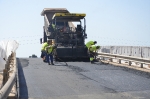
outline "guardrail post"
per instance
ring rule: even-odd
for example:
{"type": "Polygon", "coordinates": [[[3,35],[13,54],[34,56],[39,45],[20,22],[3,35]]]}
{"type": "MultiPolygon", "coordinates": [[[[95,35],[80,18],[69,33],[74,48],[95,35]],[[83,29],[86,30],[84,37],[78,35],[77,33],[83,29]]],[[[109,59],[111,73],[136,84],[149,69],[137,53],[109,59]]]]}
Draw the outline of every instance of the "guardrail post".
{"type": "Polygon", "coordinates": [[[129,62],[129,66],[131,66],[132,62],[130,60],[129,62]]]}
{"type": "Polygon", "coordinates": [[[111,57],[110,60],[109,58],[110,62],[113,62],[113,59],[111,57]]]}
{"type": "Polygon", "coordinates": [[[103,60],[106,58],[102,57],[100,58],[103,60]]]}
{"type": "Polygon", "coordinates": [[[121,64],[121,59],[119,59],[119,64],[121,64]]]}
{"type": "Polygon", "coordinates": [[[141,63],[141,68],[143,68],[143,63],[141,63]]]}
{"type": "Polygon", "coordinates": [[[131,52],[129,56],[121,55],[114,54],[102,53],[98,53],[99,57],[100,56],[102,55],[101,59],[105,60],[105,57],[107,57],[107,59],[110,59],[108,60],[112,62],[113,60],[111,59],[115,59],[115,61],[113,61],[119,64],[123,63],[122,62],[121,60],[125,60],[126,62],[124,63],[128,63],[128,66],[131,66],[135,64],[131,64],[135,62],[135,63],[139,63],[135,65],[140,65],[141,68],[145,67],[144,66],[144,64],[148,65],[149,69],[150,67],[150,59],[146,58],[143,58],[132,56],[131,57],[132,53],[132,46],[131,48],[131,52]],[[117,59],[117,62],[116,61],[117,59]]]}

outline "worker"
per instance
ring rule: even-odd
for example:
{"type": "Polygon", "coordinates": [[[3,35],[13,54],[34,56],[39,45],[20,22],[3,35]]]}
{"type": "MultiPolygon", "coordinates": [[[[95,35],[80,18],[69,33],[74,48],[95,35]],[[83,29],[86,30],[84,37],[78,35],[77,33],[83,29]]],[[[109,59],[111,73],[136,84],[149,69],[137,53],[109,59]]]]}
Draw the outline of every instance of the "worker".
{"type": "Polygon", "coordinates": [[[43,58],[43,62],[47,62],[46,59],[46,53],[47,55],[45,48],[51,44],[51,40],[47,40],[47,42],[43,43],[41,51],[41,58],[43,58]]]}
{"type": "Polygon", "coordinates": [[[88,49],[93,45],[97,44],[97,41],[90,41],[86,43],[86,45],[87,49],[88,49]]]}
{"type": "Polygon", "coordinates": [[[47,53],[46,55],[46,59],[49,65],[54,65],[53,60],[53,56],[55,49],[56,51],[57,46],[55,45],[50,45],[45,48],[45,49],[47,53]],[[50,58],[51,62],[50,64],[49,58],[50,58]]]}
{"type": "Polygon", "coordinates": [[[52,26],[54,32],[55,30],[55,24],[52,23],[52,26]]]}
{"type": "Polygon", "coordinates": [[[94,63],[94,57],[95,57],[97,53],[96,54],[97,50],[101,47],[99,46],[91,46],[89,49],[90,58],[90,62],[93,63],[94,63]]]}
{"type": "Polygon", "coordinates": [[[85,46],[85,52],[89,53],[88,52],[89,48],[93,45],[97,44],[97,41],[90,41],[86,43],[85,46]]]}

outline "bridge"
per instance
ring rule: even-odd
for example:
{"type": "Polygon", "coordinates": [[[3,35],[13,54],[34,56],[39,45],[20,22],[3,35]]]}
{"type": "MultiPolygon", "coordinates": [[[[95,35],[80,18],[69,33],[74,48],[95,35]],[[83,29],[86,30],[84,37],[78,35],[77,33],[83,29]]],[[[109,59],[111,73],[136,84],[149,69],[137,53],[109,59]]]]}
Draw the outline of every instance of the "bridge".
{"type": "Polygon", "coordinates": [[[93,64],[88,63],[90,62],[55,62],[55,65],[50,65],[42,62],[41,58],[22,58],[16,57],[16,51],[19,44],[15,41],[10,41],[6,42],[0,42],[4,44],[1,47],[1,78],[0,85],[1,83],[0,98],[3,99],[61,99],[149,99],[150,97],[150,68],[150,47],[144,47],[108,46],[103,46],[99,51],[99,57],[97,57],[100,61],[93,64]]]}

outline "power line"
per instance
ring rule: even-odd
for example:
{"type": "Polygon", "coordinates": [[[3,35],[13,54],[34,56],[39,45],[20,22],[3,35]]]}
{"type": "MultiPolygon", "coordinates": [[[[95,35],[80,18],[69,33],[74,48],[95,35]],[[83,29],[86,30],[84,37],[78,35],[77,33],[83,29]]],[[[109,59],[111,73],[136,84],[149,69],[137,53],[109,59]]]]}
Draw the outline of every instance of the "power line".
{"type": "Polygon", "coordinates": [[[2,38],[2,36],[0,39],[7,39],[14,38],[18,38],[31,37],[35,37],[39,36],[43,37],[43,35],[31,35],[33,36],[29,35],[31,36],[24,36],[12,37],[3,38],[5,37],[2,38]]]}
{"type": "Polygon", "coordinates": [[[40,44],[41,46],[40,42],[36,42],[32,43],[21,43],[18,45],[24,45],[35,44],[40,44]]]}
{"type": "MultiPolygon", "coordinates": [[[[90,36],[90,38],[92,38],[102,41],[99,43],[103,44],[101,43],[109,43],[118,44],[123,45],[121,44],[129,45],[133,44],[134,45],[147,45],[148,44],[149,46],[150,42],[149,41],[145,42],[146,41],[142,42],[144,41],[132,40],[123,39],[113,38],[108,37],[94,36],[90,36]]],[[[31,36],[27,36],[13,37],[10,38],[20,38],[15,40],[19,41],[17,42],[21,44],[20,45],[35,44],[39,43],[40,45],[40,38],[44,37],[41,35],[31,35],[33,36],[29,35],[31,36]],[[24,39],[24,40],[21,38],[26,38],[27,37],[34,37],[34,39],[30,38],[32,39],[27,38],[29,39],[24,39]],[[23,41],[30,42],[31,40],[31,43],[23,43],[21,42],[25,42],[23,41]],[[39,42],[35,43],[32,42],[35,41],[36,41],[39,40],[39,42]],[[38,38],[36,37],[41,36],[38,38]],[[19,40],[20,39],[22,40],[19,40]]],[[[8,36],[7,40],[9,38],[8,36]]],[[[6,39],[5,37],[4,39],[6,39]]]]}
{"type": "MultiPolygon", "coordinates": [[[[106,39],[108,42],[109,39],[114,40],[119,40],[129,42],[137,42],[142,43],[140,42],[145,43],[150,43],[150,42],[147,42],[143,41],[145,42],[136,40],[123,39],[113,38],[108,37],[94,36],[90,36],[90,38],[94,38],[95,40],[95,38],[106,39]]],[[[20,39],[28,37],[35,37],[33,38],[40,36],[40,38],[36,39],[28,40],[30,39],[20,40],[17,41],[31,41],[38,40],[44,36],[42,35],[31,35],[33,36],[29,35],[31,36],[22,36],[14,37],[0,38],[1,39],[5,39],[18,38],[20,39]]]]}

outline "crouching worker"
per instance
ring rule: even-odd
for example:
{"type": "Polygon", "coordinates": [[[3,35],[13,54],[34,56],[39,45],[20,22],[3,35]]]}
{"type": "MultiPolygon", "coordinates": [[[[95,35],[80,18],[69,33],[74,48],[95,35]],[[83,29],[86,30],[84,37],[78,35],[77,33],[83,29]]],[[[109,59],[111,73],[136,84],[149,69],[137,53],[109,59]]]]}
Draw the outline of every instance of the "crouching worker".
{"type": "Polygon", "coordinates": [[[47,42],[43,43],[41,50],[41,57],[43,60],[43,62],[47,62],[46,57],[47,53],[45,49],[45,48],[51,44],[51,40],[47,40],[47,42]]]}
{"type": "Polygon", "coordinates": [[[90,41],[86,43],[86,45],[87,49],[88,49],[93,45],[97,44],[97,41],[90,41]]]}
{"type": "Polygon", "coordinates": [[[90,62],[93,63],[94,63],[94,59],[97,54],[97,50],[101,47],[99,46],[91,46],[89,49],[90,58],[90,62]]]}
{"type": "Polygon", "coordinates": [[[47,61],[49,65],[54,65],[53,60],[53,54],[57,47],[58,46],[51,45],[49,46],[48,46],[45,48],[47,53],[46,58],[47,61]],[[50,62],[51,60],[51,64],[50,62]]]}
{"type": "Polygon", "coordinates": [[[89,48],[94,45],[97,44],[97,41],[90,41],[86,43],[85,46],[85,51],[88,52],[89,48]]]}

